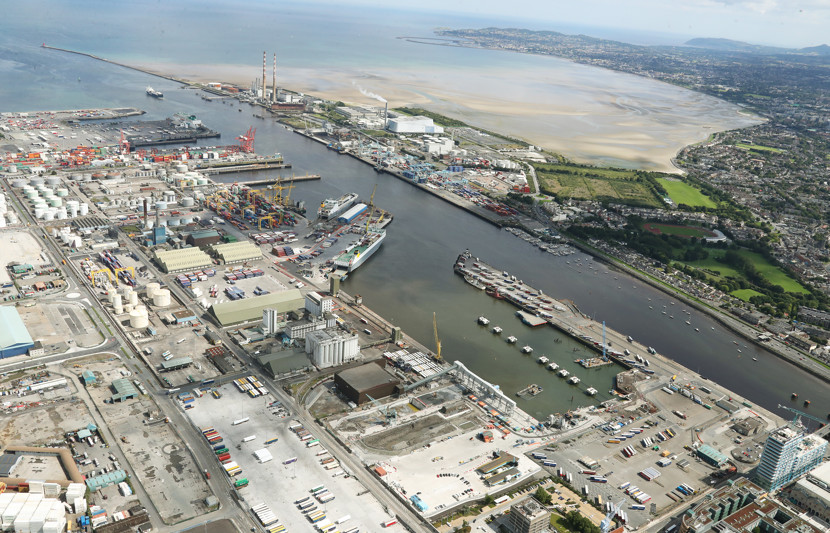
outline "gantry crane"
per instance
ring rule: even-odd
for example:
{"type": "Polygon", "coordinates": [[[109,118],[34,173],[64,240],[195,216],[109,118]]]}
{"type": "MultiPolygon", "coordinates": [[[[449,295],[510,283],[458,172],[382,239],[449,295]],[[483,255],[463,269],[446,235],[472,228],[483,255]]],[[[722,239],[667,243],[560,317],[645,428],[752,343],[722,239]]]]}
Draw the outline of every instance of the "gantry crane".
{"type": "Polygon", "coordinates": [[[369,225],[374,214],[374,208],[373,199],[377,188],[377,184],[374,185],[373,191],[370,197],[370,210],[366,225],[365,232],[366,233],[368,234],[369,229],[369,225]]]}

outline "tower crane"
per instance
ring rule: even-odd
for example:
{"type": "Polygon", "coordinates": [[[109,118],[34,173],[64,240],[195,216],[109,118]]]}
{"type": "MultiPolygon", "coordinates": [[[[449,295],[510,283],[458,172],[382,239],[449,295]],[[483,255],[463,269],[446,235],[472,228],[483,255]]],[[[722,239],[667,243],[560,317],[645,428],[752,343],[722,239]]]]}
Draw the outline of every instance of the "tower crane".
{"type": "Polygon", "coordinates": [[[434,332],[436,347],[436,354],[435,358],[439,361],[441,360],[441,342],[438,335],[437,322],[437,315],[434,311],[433,323],[434,327],[434,332]]]}
{"type": "Polygon", "coordinates": [[[614,518],[618,512],[622,510],[622,509],[625,504],[625,500],[622,500],[616,504],[611,504],[609,511],[606,516],[602,521],[600,527],[602,533],[607,533],[612,530],[613,522],[614,518]]]}
{"type": "Polygon", "coordinates": [[[808,418],[819,423],[820,427],[826,425],[826,420],[822,420],[822,419],[791,407],[779,404],[778,407],[792,412],[795,416],[792,422],[794,423],[797,422],[800,417],[808,418]]]}

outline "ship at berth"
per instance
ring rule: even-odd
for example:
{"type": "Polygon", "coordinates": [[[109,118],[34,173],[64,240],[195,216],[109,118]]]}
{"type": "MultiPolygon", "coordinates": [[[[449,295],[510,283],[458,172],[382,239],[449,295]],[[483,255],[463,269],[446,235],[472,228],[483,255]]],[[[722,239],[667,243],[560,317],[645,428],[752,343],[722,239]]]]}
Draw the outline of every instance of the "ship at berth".
{"type": "Polygon", "coordinates": [[[385,238],[385,230],[381,229],[369,229],[356,244],[348,247],[344,252],[334,259],[334,265],[337,270],[345,270],[348,274],[355,270],[374,254],[380,246],[385,238]]]}
{"type": "Polygon", "coordinates": [[[324,219],[330,219],[334,218],[339,214],[353,205],[359,196],[355,193],[348,193],[336,199],[327,199],[323,201],[318,209],[318,217],[324,219]]]}

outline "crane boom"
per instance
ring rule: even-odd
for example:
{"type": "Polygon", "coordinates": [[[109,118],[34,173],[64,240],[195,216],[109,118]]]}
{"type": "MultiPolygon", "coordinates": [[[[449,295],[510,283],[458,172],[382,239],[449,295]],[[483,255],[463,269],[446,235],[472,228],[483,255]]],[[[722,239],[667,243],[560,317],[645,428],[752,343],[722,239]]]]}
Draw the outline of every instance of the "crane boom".
{"type": "Polygon", "coordinates": [[[791,407],[779,404],[778,407],[786,410],[790,411],[796,415],[792,422],[797,421],[799,417],[803,417],[808,418],[817,422],[822,425],[826,424],[826,420],[822,420],[822,419],[791,407]]]}
{"type": "Polygon", "coordinates": [[[438,335],[437,322],[437,313],[434,312],[433,322],[434,328],[434,332],[436,347],[436,359],[441,360],[441,342],[438,335]]]}

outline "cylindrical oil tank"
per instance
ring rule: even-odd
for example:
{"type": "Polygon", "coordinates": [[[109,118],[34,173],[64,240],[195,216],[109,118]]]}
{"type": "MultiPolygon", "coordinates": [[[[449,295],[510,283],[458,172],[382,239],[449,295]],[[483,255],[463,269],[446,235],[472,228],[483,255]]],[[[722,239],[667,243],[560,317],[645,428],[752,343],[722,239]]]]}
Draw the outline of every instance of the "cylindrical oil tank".
{"type": "Polygon", "coordinates": [[[132,291],[129,296],[129,304],[133,306],[138,305],[139,301],[138,297],[138,293],[136,291],[132,291]]]}
{"type": "Polygon", "coordinates": [[[106,174],[106,179],[117,179],[121,177],[121,173],[117,171],[111,171],[106,174]]]}
{"type": "Polygon", "coordinates": [[[55,187],[61,184],[61,180],[59,177],[55,176],[51,176],[46,178],[46,182],[49,186],[54,187],[55,187]]]}
{"type": "Polygon", "coordinates": [[[63,220],[67,219],[67,215],[68,216],[66,207],[59,207],[56,212],[56,218],[59,220],[63,220]]]}
{"type": "Polygon", "coordinates": [[[156,209],[159,210],[166,210],[168,206],[167,202],[163,201],[157,201],[155,204],[156,209]]]}
{"type": "Polygon", "coordinates": [[[208,179],[203,177],[197,179],[197,185],[207,185],[208,183],[208,179]]]}
{"type": "Polygon", "coordinates": [[[83,203],[79,205],[79,214],[82,216],[87,215],[89,210],[89,205],[85,203],[83,203]]]}
{"type": "Polygon", "coordinates": [[[56,195],[55,194],[53,190],[54,189],[44,187],[39,189],[41,193],[41,195],[45,198],[50,198],[56,195]]]}
{"type": "Polygon", "coordinates": [[[181,222],[180,223],[180,218],[176,217],[171,217],[167,219],[167,226],[179,226],[181,222]]]}
{"type": "Polygon", "coordinates": [[[181,172],[184,173],[188,172],[188,168],[187,164],[177,164],[176,167],[177,172],[181,172]]]}
{"type": "Polygon", "coordinates": [[[181,225],[188,225],[193,223],[193,217],[182,217],[181,220],[181,225]]]}
{"type": "Polygon", "coordinates": [[[26,186],[28,182],[24,179],[22,179],[18,178],[18,179],[13,180],[12,185],[16,188],[22,188],[26,186]]]}
{"type": "Polygon", "coordinates": [[[59,188],[55,190],[55,195],[59,197],[64,197],[68,196],[68,192],[69,192],[67,188],[59,188]]]}
{"type": "Polygon", "coordinates": [[[155,292],[159,290],[160,289],[160,285],[159,283],[151,282],[152,283],[147,283],[145,287],[146,295],[148,298],[152,298],[154,296],[155,292]]]}
{"type": "Polygon", "coordinates": [[[52,197],[54,198],[49,199],[49,205],[52,207],[59,207],[63,205],[63,201],[62,199],[57,197],[52,197]]]}
{"type": "Polygon", "coordinates": [[[48,221],[53,221],[55,217],[55,212],[51,209],[47,209],[44,214],[43,220],[48,221]]]}
{"type": "Polygon", "coordinates": [[[39,192],[33,189],[30,189],[24,193],[27,199],[32,200],[36,199],[40,196],[39,192]]]}
{"type": "Polygon", "coordinates": [[[111,289],[107,291],[107,297],[110,304],[114,304],[115,298],[117,295],[117,290],[115,289],[111,289]]]}
{"type": "Polygon", "coordinates": [[[176,196],[174,192],[170,191],[165,191],[164,194],[164,201],[169,202],[167,203],[175,202],[176,200],[176,196]]]}
{"type": "Polygon", "coordinates": [[[191,197],[183,197],[181,201],[181,206],[184,207],[193,207],[195,203],[193,198],[191,197]]]}
{"type": "Polygon", "coordinates": [[[46,208],[42,207],[36,207],[34,211],[35,217],[35,218],[40,219],[44,217],[46,210],[46,208]]]}
{"type": "Polygon", "coordinates": [[[145,309],[144,311],[134,308],[130,313],[130,325],[132,328],[139,329],[145,328],[149,326],[149,321],[148,316],[145,309]]]}
{"type": "Polygon", "coordinates": [[[170,291],[166,289],[160,289],[154,293],[153,298],[153,304],[157,307],[166,307],[171,304],[171,300],[170,291]]]}
{"type": "Polygon", "coordinates": [[[132,312],[134,308],[134,306],[128,303],[123,305],[123,312],[128,314],[132,312]]]}
{"type": "Polygon", "coordinates": [[[117,293],[114,297],[113,304],[113,309],[114,307],[115,314],[122,314],[123,312],[123,300],[121,295],[117,293]]]}
{"type": "Polygon", "coordinates": [[[130,286],[125,284],[119,287],[119,293],[126,298],[132,290],[130,286]]]}
{"type": "Polygon", "coordinates": [[[44,185],[44,180],[41,178],[31,178],[29,182],[31,186],[35,187],[44,185]]]}

